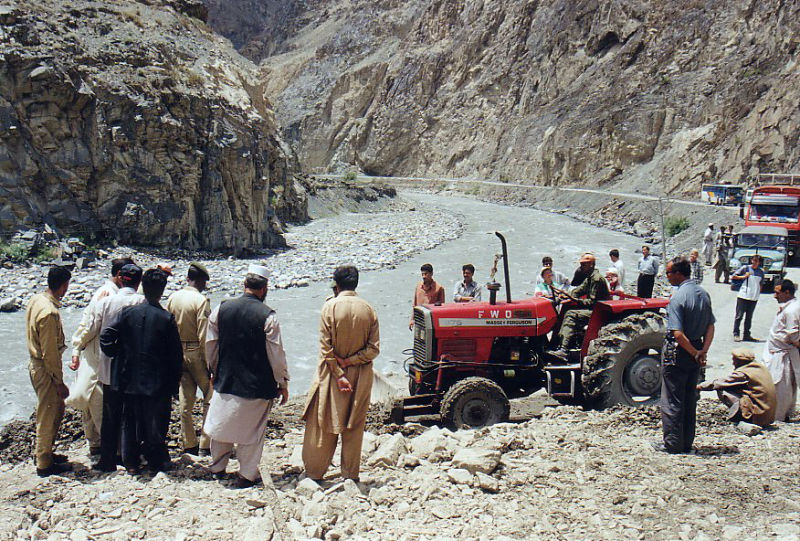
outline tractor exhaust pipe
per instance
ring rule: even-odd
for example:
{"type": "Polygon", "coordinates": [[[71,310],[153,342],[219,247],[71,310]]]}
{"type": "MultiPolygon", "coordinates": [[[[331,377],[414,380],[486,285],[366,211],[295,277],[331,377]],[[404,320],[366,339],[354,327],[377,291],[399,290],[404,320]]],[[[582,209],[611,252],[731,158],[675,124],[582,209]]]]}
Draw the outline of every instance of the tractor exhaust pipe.
{"type": "MultiPolygon", "coordinates": [[[[496,236],[500,239],[502,248],[503,263],[507,302],[510,304],[511,302],[511,295],[509,271],[508,256],[507,245],[506,240],[502,234],[498,232],[495,232],[496,236]]],[[[492,291],[491,293],[492,301],[494,301],[494,296],[496,292],[492,291]]],[[[494,302],[490,303],[494,305],[494,302]]]]}

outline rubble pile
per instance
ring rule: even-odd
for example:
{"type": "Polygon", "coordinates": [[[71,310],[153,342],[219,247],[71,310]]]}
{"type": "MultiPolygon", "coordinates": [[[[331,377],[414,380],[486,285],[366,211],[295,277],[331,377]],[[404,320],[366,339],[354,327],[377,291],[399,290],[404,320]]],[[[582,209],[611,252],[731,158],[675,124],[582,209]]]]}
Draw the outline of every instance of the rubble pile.
{"type": "Polygon", "coordinates": [[[360,482],[339,479],[336,462],[321,486],[302,476],[302,426],[285,426],[283,437],[267,440],[261,469],[265,485],[237,491],[230,481],[217,482],[205,470],[208,460],[182,455],[175,471],[131,477],[121,471],[106,476],[90,472],[82,443],[71,447],[69,457],[82,463],[74,474],[42,480],[35,476],[31,462],[0,465],[0,536],[36,539],[342,539],[346,538],[377,539],[682,539],[697,540],[755,538],[798,539],[800,514],[796,478],[796,446],[800,425],[785,422],[750,438],[723,421],[724,410],[713,400],[700,400],[696,453],[688,455],[656,454],[648,444],[660,436],[656,408],[618,408],[600,413],[571,407],[547,408],[541,417],[517,424],[507,423],[478,430],[453,432],[436,426],[404,425],[405,433],[365,434],[360,482]]]}

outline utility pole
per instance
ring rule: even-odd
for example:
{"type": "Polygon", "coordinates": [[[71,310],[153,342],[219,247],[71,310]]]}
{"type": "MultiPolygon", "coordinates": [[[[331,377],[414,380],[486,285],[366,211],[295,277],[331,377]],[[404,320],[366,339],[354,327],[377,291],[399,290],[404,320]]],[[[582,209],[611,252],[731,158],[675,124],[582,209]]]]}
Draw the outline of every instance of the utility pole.
{"type": "Polygon", "coordinates": [[[660,195],[658,199],[659,205],[659,210],[661,225],[662,247],[662,264],[666,265],[667,258],[666,235],[664,217],[663,203],[663,199],[660,195]]]}

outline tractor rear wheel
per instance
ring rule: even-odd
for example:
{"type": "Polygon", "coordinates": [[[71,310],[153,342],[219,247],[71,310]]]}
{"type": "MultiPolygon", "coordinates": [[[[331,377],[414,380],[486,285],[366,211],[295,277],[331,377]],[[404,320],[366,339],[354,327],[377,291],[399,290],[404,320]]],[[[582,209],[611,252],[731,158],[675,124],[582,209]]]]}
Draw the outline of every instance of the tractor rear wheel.
{"type": "Polygon", "coordinates": [[[441,416],[444,424],[457,429],[464,428],[479,428],[508,420],[510,411],[509,400],[501,387],[491,380],[481,377],[470,377],[459,381],[452,385],[443,397],[441,405],[441,416]]]}
{"type": "Polygon", "coordinates": [[[596,409],[603,409],[618,404],[633,406],[642,406],[654,404],[659,400],[661,388],[661,350],[666,330],[666,319],[658,313],[647,312],[633,314],[603,327],[589,346],[588,353],[583,363],[582,378],[584,405],[596,409]]]}

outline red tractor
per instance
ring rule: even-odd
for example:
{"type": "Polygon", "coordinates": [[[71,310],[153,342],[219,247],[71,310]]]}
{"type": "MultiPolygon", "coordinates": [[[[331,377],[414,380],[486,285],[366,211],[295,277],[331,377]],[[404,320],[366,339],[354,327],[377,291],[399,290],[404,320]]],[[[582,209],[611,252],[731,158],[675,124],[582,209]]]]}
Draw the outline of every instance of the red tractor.
{"type": "Polygon", "coordinates": [[[402,422],[407,416],[440,414],[444,423],[455,428],[484,426],[508,420],[510,407],[509,399],[527,396],[543,388],[559,402],[600,409],[619,404],[637,406],[655,403],[661,394],[661,349],[666,329],[664,310],[669,301],[664,298],[646,299],[624,295],[618,300],[599,301],[595,304],[580,349],[571,350],[568,361],[547,354],[550,345],[549,332],[555,337],[569,305],[541,297],[511,301],[506,241],[500,233],[495,233],[501,240],[507,302],[496,302],[496,293],[501,284],[494,282],[487,285],[491,298],[489,302],[416,306],[414,310],[414,339],[413,356],[407,363],[410,396],[395,404],[392,414],[394,422],[402,422]]]}

